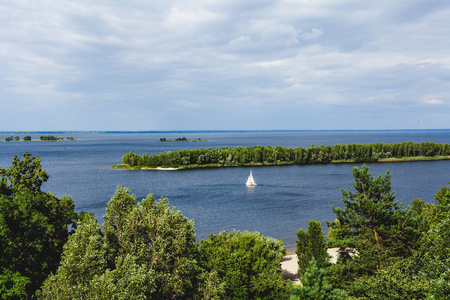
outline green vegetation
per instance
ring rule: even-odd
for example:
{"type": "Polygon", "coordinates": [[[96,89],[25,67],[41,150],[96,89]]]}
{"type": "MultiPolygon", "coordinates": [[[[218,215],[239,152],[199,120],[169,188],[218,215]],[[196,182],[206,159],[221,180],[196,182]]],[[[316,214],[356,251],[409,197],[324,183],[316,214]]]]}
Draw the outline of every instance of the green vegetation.
{"type": "Polygon", "coordinates": [[[38,157],[33,157],[28,153],[24,153],[24,161],[17,156],[13,158],[12,166],[8,169],[0,168],[0,294],[3,299],[12,299],[31,298],[42,283],[51,272],[55,272],[59,264],[63,246],[69,235],[68,226],[72,224],[76,216],[73,201],[67,197],[58,198],[50,193],[41,192],[41,185],[48,180],[49,176],[42,168],[38,157]]]}
{"type": "Polygon", "coordinates": [[[177,138],[174,140],[168,140],[164,137],[165,138],[159,138],[161,139],[157,142],[207,142],[207,140],[202,140],[201,138],[193,139],[188,139],[185,137],[177,138]]]}
{"type": "Polygon", "coordinates": [[[297,232],[297,238],[298,236],[296,252],[298,259],[298,263],[299,267],[298,272],[298,276],[299,278],[303,277],[308,267],[310,261],[314,259],[315,263],[319,268],[327,266],[327,261],[328,257],[325,239],[322,231],[320,221],[309,220],[308,230],[306,233],[301,227],[297,232]]]}
{"type": "Polygon", "coordinates": [[[73,201],[67,197],[58,198],[41,190],[42,184],[50,178],[41,166],[39,158],[24,152],[23,161],[16,155],[9,169],[0,168],[0,293],[1,299],[274,299],[319,299],[332,300],[355,299],[447,299],[450,292],[450,186],[441,188],[435,195],[435,204],[428,204],[416,198],[405,208],[395,200],[390,173],[372,177],[367,166],[353,168],[354,181],[352,190],[342,190],[343,209],[331,207],[337,218],[327,224],[331,230],[325,238],[319,221],[310,221],[307,230],[299,229],[296,252],[299,258],[299,275],[302,285],[295,286],[281,276],[280,261],[285,252],[283,243],[256,232],[241,231],[221,232],[196,243],[195,223],[170,206],[167,198],[156,199],[150,194],[139,203],[128,189],[119,186],[108,204],[104,222],[101,226],[90,213],[75,214],[73,201]],[[330,263],[326,248],[339,247],[339,257],[336,263],[330,263]]]}
{"type": "Polygon", "coordinates": [[[194,222],[184,217],[180,212],[170,208],[166,197],[158,201],[150,195],[138,204],[134,195],[130,195],[128,189],[119,187],[109,202],[105,222],[101,228],[92,216],[88,216],[80,222],[79,228],[65,247],[61,264],[56,274],[50,276],[44,284],[39,298],[54,299],[62,296],[66,299],[82,298],[89,299],[109,298],[122,299],[138,298],[165,299],[174,299],[179,298],[192,299],[200,284],[198,277],[200,271],[197,264],[198,246],[195,241],[194,222]]]}
{"type": "Polygon", "coordinates": [[[129,167],[136,168],[174,167],[182,169],[209,167],[240,166],[284,165],[301,164],[321,164],[334,163],[400,161],[419,160],[450,159],[450,145],[425,142],[421,143],[406,142],[394,144],[357,144],[326,146],[312,146],[308,148],[291,148],[264,146],[245,147],[206,149],[181,150],[150,155],[146,154],[140,155],[130,152],[122,156],[122,162],[129,167]]]}
{"type": "MultiPolygon", "coordinates": [[[[326,247],[338,247],[340,256],[336,264],[330,264],[320,267],[312,257],[301,281],[306,285],[291,289],[294,295],[301,295],[300,299],[318,299],[304,294],[322,295],[320,299],[344,299],[342,293],[344,289],[350,299],[448,299],[450,286],[450,187],[442,187],[435,197],[435,205],[416,199],[405,209],[396,200],[392,191],[389,170],[384,176],[372,177],[367,166],[363,165],[362,169],[355,167],[352,171],[356,181],[352,184],[355,191],[342,191],[343,208],[332,208],[337,220],[327,223],[330,229],[326,247]],[[311,278],[315,280],[311,286],[311,278]]],[[[300,229],[297,251],[304,249],[306,243],[310,249],[324,247],[321,239],[312,240],[300,229]]],[[[304,268],[304,260],[299,260],[299,268],[304,268]]]]}
{"type": "Polygon", "coordinates": [[[289,299],[289,293],[286,281],[283,279],[280,267],[280,262],[285,252],[283,242],[270,238],[264,237],[261,233],[255,232],[251,233],[247,231],[232,231],[227,234],[224,231],[218,234],[210,234],[209,239],[201,241],[200,251],[202,256],[201,263],[202,267],[210,272],[217,272],[218,278],[225,283],[224,299],[289,299]]]}
{"type": "Polygon", "coordinates": [[[135,196],[129,194],[129,190],[119,186],[109,202],[104,224],[100,227],[91,214],[81,217],[75,234],[71,236],[64,249],[61,264],[56,273],[47,278],[38,294],[40,299],[107,299],[232,299],[239,294],[239,299],[255,299],[255,295],[261,299],[286,299],[288,295],[287,285],[281,274],[279,263],[284,253],[284,247],[281,241],[263,237],[260,233],[234,232],[228,234],[210,235],[209,240],[203,240],[200,247],[195,241],[194,222],[183,216],[181,212],[169,207],[168,198],[162,198],[158,201],[151,195],[137,203],[135,196]]]}
{"type": "Polygon", "coordinates": [[[32,137],[28,135],[23,137],[23,141],[22,139],[21,141],[19,136],[14,136],[16,137],[10,136],[6,137],[4,141],[2,142],[10,142],[14,141],[15,142],[24,141],[28,142],[29,141],[73,141],[76,139],[71,136],[65,138],[57,136],[52,135],[42,136],[41,135],[39,139],[32,139],[32,137]]]}

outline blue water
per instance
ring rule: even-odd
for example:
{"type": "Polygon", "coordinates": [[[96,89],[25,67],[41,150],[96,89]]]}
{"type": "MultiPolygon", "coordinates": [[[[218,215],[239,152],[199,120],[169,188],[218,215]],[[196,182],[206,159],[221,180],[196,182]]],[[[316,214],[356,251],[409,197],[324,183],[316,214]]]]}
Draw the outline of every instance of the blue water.
{"type": "MultiPolygon", "coordinates": [[[[13,156],[27,151],[42,158],[42,164],[51,177],[43,188],[59,197],[65,195],[73,197],[77,211],[93,212],[101,222],[106,210],[106,204],[119,184],[128,187],[140,200],[150,193],[158,197],[164,196],[169,198],[171,204],[196,221],[196,230],[199,239],[206,238],[208,234],[235,229],[261,232],[267,236],[282,239],[289,251],[295,250],[296,231],[300,228],[306,228],[309,220],[334,220],[331,205],[342,207],[340,188],[351,189],[353,164],[261,167],[253,168],[253,176],[258,185],[252,188],[245,187],[245,183],[249,173],[249,168],[229,168],[174,171],[132,171],[111,169],[111,164],[120,163],[122,155],[130,151],[141,154],[203,147],[207,148],[262,145],[293,147],[316,145],[327,145],[357,143],[393,143],[406,141],[421,142],[426,141],[444,143],[450,143],[450,130],[438,131],[380,131],[318,132],[261,132],[183,133],[87,133],[54,134],[62,136],[74,136],[78,141],[58,142],[0,143],[0,167],[9,167],[13,156]],[[155,142],[161,138],[173,139],[184,136],[191,138],[200,138],[209,142],[195,143],[163,143],[155,142]]],[[[419,198],[431,203],[437,190],[450,181],[450,161],[388,163],[370,164],[372,175],[384,174],[390,168],[392,176],[392,186],[396,193],[396,199],[408,205],[413,198],[419,198]]],[[[1,139],[12,134],[0,134],[1,139]]],[[[34,139],[41,135],[31,134],[34,139]]],[[[323,231],[328,231],[323,222],[323,231]]]]}

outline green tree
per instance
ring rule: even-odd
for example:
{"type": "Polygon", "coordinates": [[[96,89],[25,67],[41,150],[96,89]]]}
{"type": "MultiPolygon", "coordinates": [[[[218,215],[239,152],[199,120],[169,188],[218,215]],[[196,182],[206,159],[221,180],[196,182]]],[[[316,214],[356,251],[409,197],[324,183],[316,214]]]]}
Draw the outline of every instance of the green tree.
{"type": "Polygon", "coordinates": [[[194,222],[183,216],[181,212],[169,207],[168,198],[162,198],[158,201],[151,195],[137,203],[135,196],[130,194],[128,189],[119,186],[115,194],[108,203],[107,213],[104,217],[106,221],[101,229],[92,217],[88,218],[81,224],[65,248],[61,265],[56,274],[49,277],[44,284],[40,297],[54,299],[62,295],[68,299],[76,298],[99,299],[113,298],[122,299],[195,299],[200,293],[207,298],[214,299],[220,292],[220,283],[214,277],[214,273],[203,273],[198,266],[198,245],[195,241],[194,222]]]}
{"type": "Polygon", "coordinates": [[[8,169],[0,168],[0,174],[1,178],[0,183],[0,193],[4,195],[10,196],[21,187],[34,191],[40,192],[41,185],[48,180],[49,176],[45,170],[42,170],[41,159],[38,157],[32,157],[30,153],[27,152],[23,153],[24,160],[22,160],[17,155],[13,157],[12,166],[8,169]]]}
{"type": "Polygon", "coordinates": [[[31,141],[32,137],[31,139],[31,136],[24,136],[23,140],[26,141],[31,141]]]}
{"type": "Polygon", "coordinates": [[[49,192],[45,193],[40,190],[41,184],[49,178],[47,174],[41,167],[39,157],[32,158],[30,154],[25,153],[23,162],[15,155],[11,169],[0,169],[1,180],[0,185],[0,274],[0,289],[3,299],[31,298],[44,280],[50,273],[55,271],[59,263],[63,246],[69,235],[68,226],[72,224],[76,216],[73,201],[68,197],[57,198],[49,192]]]}
{"type": "Polygon", "coordinates": [[[444,187],[444,186],[435,194],[436,210],[437,208],[438,219],[440,220],[444,218],[450,214],[450,187],[444,187]]]}
{"type": "Polygon", "coordinates": [[[399,259],[411,255],[413,248],[417,246],[420,234],[415,225],[395,199],[394,193],[391,189],[390,175],[388,170],[385,176],[371,177],[368,166],[364,165],[361,170],[355,166],[352,171],[356,182],[352,184],[356,192],[342,190],[342,198],[345,209],[331,207],[337,218],[335,222],[327,222],[334,233],[330,242],[335,246],[340,247],[341,258],[336,265],[331,267],[335,280],[351,282],[355,277],[372,274],[399,259]]]}
{"type": "Polygon", "coordinates": [[[314,258],[310,260],[304,276],[300,277],[300,280],[302,284],[300,287],[293,287],[293,297],[291,298],[305,300],[342,300],[346,299],[347,293],[343,290],[335,288],[327,281],[325,269],[319,267],[315,259],[314,258]]]}
{"type": "Polygon", "coordinates": [[[378,270],[374,276],[363,277],[355,282],[351,287],[351,292],[353,295],[357,295],[357,299],[362,299],[373,300],[384,299],[401,300],[408,299],[415,300],[428,299],[430,284],[427,280],[424,280],[424,278],[411,276],[401,268],[398,266],[391,266],[383,270],[378,270]]]}
{"type": "Polygon", "coordinates": [[[209,271],[216,271],[219,277],[226,283],[225,290],[225,299],[288,299],[288,290],[286,282],[282,276],[280,262],[285,252],[283,242],[270,238],[264,237],[261,233],[244,231],[232,231],[227,234],[223,231],[218,234],[210,234],[209,238],[201,241],[200,249],[202,257],[201,262],[203,268],[209,271]]]}
{"type": "Polygon", "coordinates": [[[314,258],[319,267],[322,268],[326,266],[328,258],[327,249],[325,240],[324,235],[321,228],[321,223],[317,221],[310,220],[308,226],[307,233],[301,227],[297,232],[297,245],[296,252],[298,259],[298,266],[299,264],[298,274],[299,278],[303,276],[309,264],[309,261],[314,258]]]}

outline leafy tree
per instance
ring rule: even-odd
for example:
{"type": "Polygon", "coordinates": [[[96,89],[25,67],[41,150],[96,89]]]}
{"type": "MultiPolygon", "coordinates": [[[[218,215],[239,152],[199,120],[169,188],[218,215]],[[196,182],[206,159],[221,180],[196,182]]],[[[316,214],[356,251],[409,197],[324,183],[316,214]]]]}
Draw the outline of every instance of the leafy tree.
{"type": "Polygon", "coordinates": [[[293,287],[293,297],[291,298],[305,300],[342,300],[346,299],[347,293],[343,290],[335,288],[327,281],[325,269],[319,267],[315,259],[314,258],[309,261],[309,265],[305,272],[304,276],[300,277],[302,285],[299,287],[293,287]]]}
{"type": "Polygon", "coordinates": [[[444,186],[436,193],[435,197],[436,207],[439,221],[440,220],[444,218],[450,214],[450,187],[444,187],[444,186]]]}
{"type": "Polygon", "coordinates": [[[430,286],[428,281],[423,278],[410,276],[406,271],[396,266],[392,266],[382,270],[378,270],[375,276],[365,277],[355,282],[351,287],[351,293],[358,296],[357,299],[364,299],[371,300],[386,299],[399,300],[408,299],[415,300],[428,299],[430,286]]]}
{"type": "Polygon", "coordinates": [[[1,194],[9,196],[11,195],[21,187],[34,191],[40,192],[41,185],[48,180],[49,176],[45,170],[42,170],[41,159],[38,157],[32,157],[30,153],[27,152],[23,153],[24,160],[20,160],[19,156],[14,156],[13,159],[12,166],[8,169],[0,168],[0,174],[1,178],[0,185],[0,190],[1,194]]]}
{"type": "Polygon", "coordinates": [[[9,136],[5,138],[5,141],[8,142],[13,140],[13,137],[11,136],[9,136]]]}
{"type": "Polygon", "coordinates": [[[321,228],[321,223],[317,221],[310,220],[308,226],[307,233],[301,227],[297,232],[297,238],[298,236],[296,252],[298,259],[298,266],[299,264],[298,275],[300,279],[304,274],[309,265],[309,261],[314,258],[319,268],[326,266],[328,257],[326,245],[324,235],[321,228]]]}
{"type": "Polygon", "coordinates": [[[63,246],[69,235],[68,226],[73,223],[76,216],[73,201],[67,197],[58,198],[49,193],[45,193],[40,190],[41,184],[48,179],[47,173],[41,167],[39,157],[31,157],[30,153],[25,153],[23,162],[18,156],[14,157],[12,166],[8,169],[0,169],[1,180],[0,185],[0,272],[0,290],[3,298],[31,298],[49,273],[56,271],[60,258],[63,246]]]}
{"type": "Polygon", "coordinates": [[[209,271],[216,271],[218,275],[225,283],[225,299],[287,299],[288,295],[288,289],[285,281],[282,276],[280,264],[281,258],[285,254],[284,247],[282,242],[271,238],[264,237],[261,233],[244,231],[232,231],[227,234],[223,231],[218,234],[210,234],[209,238],[201,241],[200,249],[202,257],[201,262],[203,268],[209,271]]]}
{"type": "Polygon", "coordinates": [[[15,136],[14,139],[15,141],[19,141],[20,140],[19,136],[15,136]]]}
{"type": "Polygon", "coordinates": [[[32,137],[31,139],[31,136],[24,136],[23,140],[26,141],[31,141],[32,137]]]}
{"type": "Polygon", "coordinates": [[[129,194],[129,189],[118,186],[115,194],[108,203],[107,213],[104,217],[106,221],[101,230],[93,217],[87,217],[71,238],[64,250],[62,263],[56,274],[49,277],[44,284],[39,296],[43,298],[57,298],[63,295],[69,299],[76,298],[99,299],[113,298],[120,299],[195,299],[200,294],[206,298],[216,299],[221,290],[219,282],[213,273],[203,273],[198,266],[198,245],[195,241],[194,222],[183,216],[181,212],[169,207],[168,198],[162,198],[158,201],[151,195],[137,203],[135,196],[129,194]]]}

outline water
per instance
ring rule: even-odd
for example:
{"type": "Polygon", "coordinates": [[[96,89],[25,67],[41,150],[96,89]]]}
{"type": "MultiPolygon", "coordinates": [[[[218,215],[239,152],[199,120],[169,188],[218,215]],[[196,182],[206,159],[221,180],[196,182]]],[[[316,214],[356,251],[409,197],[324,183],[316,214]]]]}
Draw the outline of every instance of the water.
{"type": "MultiPolygon", "coordinates": [[[[106,205],[118,185],[127,186],[140,200],[150,193],[158,197],[164,196],[169,198],[171,204],[196,222],[196,230],[199,239],[206,238],[208,234],[235,229],[261,232],[267,236],[282,239],[289,251],[295,250],[296,231],[300,228],[306,228],[309,220],[334,220],[331,205],[342,207],[340,188],[351,189],[353,164],[326,165],[253,167],[253,176],[258,185],[250,188],[245,186],[250,168],[230,168],[172,171],[132,171],[111,169],[111,164],[120,163],[122,155],[129,151],[153,154],[164,151],[174,151],[178,149],[207,148],[262,145],[290,147],[358,143],[393,143],[407,141],[449,143],[450,131],[352,131],[347,132],[247,132],[213,133],[86,133],[54,134],[62,136],[71,135],[78,140],[73,142],[0,143],[0,167],[9,167],[13,156],[27,151],[42,158],[42,164],[51,177],[42,188],[60,197],[66,194],[74,199],[77,211],[93,212],[101,222],[106,210],[106,205]],[[173,139],[184,136],[191,138],[200,138],[209,142],[195,143],[160,143],[156,141],[163,137],[173,139]]],[[[373,175],[383,174],[390,168],[392,176],[392,186],[396,193],[396,199],[408,205],[413,198],[419,198],[431,203],[437,190],[450,181],[450,160],[429,162],[387,163],[369,164],[373,175]]],[[[12,134],[0,134],[1,139],[12,134]]],[[[31,134],[33,138],[38,138],[41,134],[31,134]]],[[[325,233],[327,227],[322,222],[325,233]]]]}

